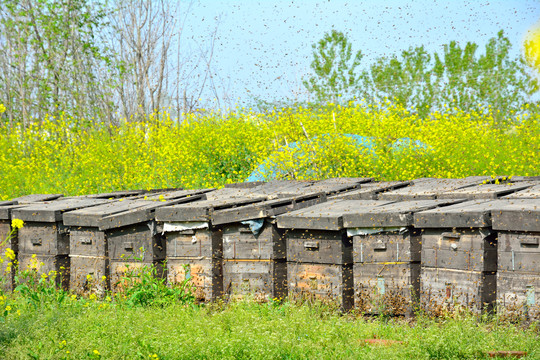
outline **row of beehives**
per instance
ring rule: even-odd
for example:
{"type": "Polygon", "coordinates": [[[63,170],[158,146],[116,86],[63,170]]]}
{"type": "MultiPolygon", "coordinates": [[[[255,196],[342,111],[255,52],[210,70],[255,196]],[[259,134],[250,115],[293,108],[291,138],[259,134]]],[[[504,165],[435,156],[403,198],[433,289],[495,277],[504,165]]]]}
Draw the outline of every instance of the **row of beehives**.
{"type": "Polygon", "coordinates": [[[369,179],[353,178],[331,179],[317,182],[277,181],[266,183],[242,184],[219,190],[166,190],[147,193],[135,191],[66,198],[56,195],[24,197],[0,204],[0,219],[5,233],[9,231],[10,220],[17,218],[25,221],[25,226],[6,245],[16,251],[21,268],[41,264],[39,272],[58,271],[65,287],[77,292],[113,290],[127,268],[166,261],[166,275],[172,284],[190,277],[201,300],[249,295],[261,299],[285,297],[317,298],[339,302],[346,309],[353,307],[369,313],[407,314],[417,305],[432,310],[457,305],[479,310],[498,301],[504,308],[524,312],[533,317],[540,317],[537,299],[540,294],[540,184],[538,179],[522,178],[505,181],[481,177],[471,177],[463,179],[421,179],[403,182],[373,182],[369,179]]]}

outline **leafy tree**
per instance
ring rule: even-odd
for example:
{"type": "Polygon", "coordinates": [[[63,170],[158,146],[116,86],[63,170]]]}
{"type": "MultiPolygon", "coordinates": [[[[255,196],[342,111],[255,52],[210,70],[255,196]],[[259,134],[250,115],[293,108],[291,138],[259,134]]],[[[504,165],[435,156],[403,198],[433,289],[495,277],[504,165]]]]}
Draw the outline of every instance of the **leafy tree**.
{"type": "MultiPolygon", "coordinates": [[[[324,38],[314,45],[314,60],[311,65],[314,74],[303,83],[309,91],[315,95],[318,101],[336,101],[337,95],[342,94],[345,100],[351,99],[353,94],[373,105],[384,106],[388,101],[402,106],[425,117],[434,111],[452,112],[458,110],[494,114],[496,121],[501,122],[512,117],[519,112],[523,104],[527,103],[538,90],[538,82],[521,56],[513,60],[510,56],[511,43],[501,30],[497,35],[489,40],[482,55],[478,53],[479,45],[468,41],[462,48],[456,40],[444,45],[442,53],[429,54],[423,46],[409,48],[400,54],[379,58],[357,77],[356,71],[362,56],[359,51],[352,60],[351,45],[343,33],[335,31],[325,34],[324,38]]],[[[526,43],[526,54],[533,53],[532,43],[526,43]]],[[[533,65],[537,58],[528,55],[529,63],[533,65]]]]}
{"type": "Polygon", "coordinates": [[[313,59],[311,66],[314,73],[302,81],[307,90],[313,94],[320,103],[330,101],[336,103],[352,100],[356,91],[361,76],[356,74],[356,70],[360,63],[362,56],[360,51],[353,54],[352,47],[344,33],[334,30],[330,32],[325,33],[324,37],[315,44],[312,45],[313,51],[313,59]]]}
{"type": "Polygon", "coordinates": [[[110,99],[108,69],[109,63],[106,49],[101,46],[95,35],[104,24],[105,11],[99,3],[85,0],[0,0],[0,69],[4,75],[0,79],[0,96],[6,105],[9,122],[21,121],[26,124],[34,119],[44,119],[46,114],[59,116],[63,111],[78,117],[101,117],[112,112],[113,105],[110,99]]]}
{"type": "Polygon", "coordinates": [[[428,114],[432,108],[434,94],[433,81],[431,73],[432,58],[422,46],[403,51],[399,57],[395,55],[388,57],[383,57],[378,59],[371,65],[369,69],[363,72],[361,86],[359,90],[360,97],[372,104],[382,104],[388,99],[409,109],[415,109],[422,115],[428,114]]]}

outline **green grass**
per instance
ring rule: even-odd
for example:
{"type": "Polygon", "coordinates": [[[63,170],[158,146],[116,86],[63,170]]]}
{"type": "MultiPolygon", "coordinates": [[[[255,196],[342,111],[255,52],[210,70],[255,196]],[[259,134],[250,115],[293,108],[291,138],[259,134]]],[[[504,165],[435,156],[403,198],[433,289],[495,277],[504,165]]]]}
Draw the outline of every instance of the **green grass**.
{"type": "Polygon", "coordinates": [[[0,357],[8,359],[68,359],[95,358],[118,359],[149,359],[153,357],[161,359],[210,359],[217,358],[240,359],[404,359],[465,359],[486,357],[485,352],[493,350],[527,350],[530,359],[540,358],[539,328],[532,325],[528,327],[498,323],[496,319],[482,321],[470,316],[442,319],[419,318],[411,323],[403,320],[368,319],[348,314],[344,315],[324,307],[248,303],[244,302],[225,305],[198,306],[173,304],[165,307],[128,307],[122,304],[71,299],[61,306],[25,307],[18,316],[13,310],[0,325],[0,357]],[[405,341],[404,343],[387,347],[364,345],[361,339],[375,338],[405,341]]]}

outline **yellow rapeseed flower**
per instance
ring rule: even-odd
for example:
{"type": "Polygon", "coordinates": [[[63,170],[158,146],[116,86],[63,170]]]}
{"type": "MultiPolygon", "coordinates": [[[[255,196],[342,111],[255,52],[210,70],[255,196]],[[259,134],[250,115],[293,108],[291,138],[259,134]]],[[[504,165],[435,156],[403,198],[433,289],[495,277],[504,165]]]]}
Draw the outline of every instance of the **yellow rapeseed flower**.
{"type": "Polygon", "coordinates": [[[5,253],[6,258],[13,261],[14,259],[15,261],[16,256],[14,252],[11,248],[6,248],[5,253]]]}
{"type": "Polygon", "coordinates": [[[15,229],[19,229],[23,228],[24,224],[23,220],[19,219],[13,219],[11,223],[11,227],[15,229]]]}

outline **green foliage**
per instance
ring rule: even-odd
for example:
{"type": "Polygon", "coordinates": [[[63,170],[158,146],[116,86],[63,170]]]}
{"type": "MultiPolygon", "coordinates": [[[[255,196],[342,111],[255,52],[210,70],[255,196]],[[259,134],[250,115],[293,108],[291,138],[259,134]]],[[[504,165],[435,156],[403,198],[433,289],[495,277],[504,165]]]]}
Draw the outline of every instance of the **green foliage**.
{"type": "Polygon", "coordinates": [[[127,269],[124,275],[116,286],[121,290],[115,297],[117,300],[125,302],[128,306],[154,306],[161,307],[175,303],[186,304],[194,302],[193,287],[189,279],[168,286],[166,282],[166,277],[161,276],[166,269],[166,264],[161,264],[143,265],[134,267],[126,264],[127,269]]]}
{"type": "Polygon", "coordinates": [[[335,30],[327,32],[324,36],[317,44],[313,44],[313,60],[310,66],[315,74],[303,80],[304,86],[316,97],[317,101],[322,103],[327,102],[340,103],[344,104],[353,99],[353,94],[355,89],[358,85],[359,77],[356,72],[362,58],[362,53],[359,51],[353,54],[352,47],[345,34],[335,30]]]}
{"type": "MultiPolygon", "coordinates": [[[[355,94],[369,105],[385,107],[389,101],[418,114],[424,119],[434,112],[455,113],[459,111],[472,112],[486,115],[492,113],[498,124],[510,119],[515,120],[517,115],[523,113],[523,105],[531,102],[532,97],[538,90],[538,82],[522,57],[514,59],[510,58],[511,43],[501,30],[497,35],[489,40],[482,55],[478,53],[479,45],[468,41],[462,48],[456,40],[444,45],[442,53],[429,54],[423,46],[413,47],[399,54],[379,58],[357,77],[356,72],[361,56],[359,51],[350,65],[351,45],[343,33],[333,31],[314,45],[314,60],[311,65],[314,74],[303,84],[320,102],[329,101],[335,102],[340,94],[344,96],[344,100],[351,100],[355,94]]],[[[525,46],[530,65],[534,65],[532,42],[528,41],[525,46]]]]}
{"type": "Polygon", "coordinates": [[[16,268],[16,274],[14,278],[16,286],[14,290],[17,293],[29,304],[36,308],[40,308],[49,306],[56,307],[61,307],[66,298],[67,292],[62,289],[60,285],[62,281],[62,275],[52,271],[47,274],[43,273],[39,273],[38,269],[40,265],[35,261],[33,266],[23,269],[16,268]]]}

